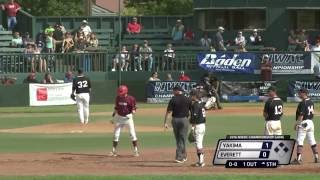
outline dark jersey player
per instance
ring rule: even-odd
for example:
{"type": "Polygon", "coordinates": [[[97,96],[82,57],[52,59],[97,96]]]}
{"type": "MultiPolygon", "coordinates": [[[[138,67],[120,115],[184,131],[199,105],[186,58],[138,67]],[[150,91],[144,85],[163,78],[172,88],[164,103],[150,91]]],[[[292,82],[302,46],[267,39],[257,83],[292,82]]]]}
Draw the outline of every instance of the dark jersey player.
{"type": "Polygon", "coordinates": [[[314,162],[317,163],[318,161],[318,153],[316,141],[314,135],[314,125],[313,121],[314,111],[314,104],[310,98],[308,96],[308,90],[303,88],[299,90],[298,94],[300,99],[302,100],[298,105],[296,112],[296,118],[295,129],[297,132],[297,140],[296,138],[297,144],[297,158],[292,162],[295,164],[301,164],[302,162],[302,155],[304,140],[306,138],[312,149],[314,157],[314,162]]]}
{"type": "Polygon", "coordinates": [[[191,114],[190,123],[192,127],[191,128],[191,133],[193,133],[195,140],[196,151],[197,149],[198,162],[194,166],[201,167],[205,166],[204,159],[203,140],[205,133],[205,126],[206,118],[204,104],[201,100],[201,96],[196,90],[192,90],[190,94],[192,101],[191,110],[191,114]]]}
{"type": "Polygon", "coordinates": [[[275,87],[270,87],[268,90],[269,99],[266,101],[263,112],[263,115],[265,119],[265,135],[282,135],[281,120],[281,118],[283,114],[283,102],[277,95],[275,87]]]}
{"type": "Polygon", "coordinates": [[[77,77],[73,80],[72,91],[72,95],[70,96],[74,97],[75,96],[76,104],[77,102],[78,113],[80,120],[81,123],[83,124],[87,124],[89,120],[89,106],[91,87],[91,83],[89,78],[83,75],[83,71],[80,69],[79,68],[77,77]]]}

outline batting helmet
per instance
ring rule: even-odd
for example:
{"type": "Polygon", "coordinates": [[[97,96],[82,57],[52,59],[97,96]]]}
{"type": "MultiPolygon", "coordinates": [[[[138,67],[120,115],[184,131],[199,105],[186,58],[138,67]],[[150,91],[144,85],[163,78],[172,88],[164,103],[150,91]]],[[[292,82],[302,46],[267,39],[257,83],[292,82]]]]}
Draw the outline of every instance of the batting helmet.
{"type": "Polygon", "coordinates": [[[119,86],[119,87],[117,91],[118,95],[119,96],[123,96],[127,94],[128,92],[128,87],[126,85],[123,85],[119,86]]]}

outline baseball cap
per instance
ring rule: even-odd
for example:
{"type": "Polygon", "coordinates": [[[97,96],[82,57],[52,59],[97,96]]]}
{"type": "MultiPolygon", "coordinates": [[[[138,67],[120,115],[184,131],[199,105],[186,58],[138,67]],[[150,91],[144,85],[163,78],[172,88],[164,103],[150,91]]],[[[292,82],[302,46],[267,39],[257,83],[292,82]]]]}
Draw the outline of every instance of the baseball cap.
{"type": "Polygon", "coordinates": [[[220,27],[219,25],[218,30],[224,30],[224,29],[221,25],[220,27]]]}
{"type": "Polygon", "coordinates": [[[300,88],[302,89],[299,89],[299,93],[303,93],[308,94],[308,89],[304,88],[300,88]]]}
{"type": "Polygon", "coordinates": [[[173,89],[173,91],[182,91],[183,92],[185,90],[181,89],[183,88],[179,86],[175,86],[173,89]]]}
{"type": "Polygon", "coordinates": [[[274,86],[270,86],[268,89],[268,91],[274,91],[275,92],[276,91],[276,87],[274,86]]]}
{"type": "Polygon", "coordinates": [[[258,30],[257,29],[253,29],[253,32],[257,32],[258,30]]]}
{"type": "Polygon", "coordinates": [[[263,59],[268,59],[269,57],[269,55],[268,54],[264,54],[263,57],[263,59]]]}
{"type": "Polygon", "coordinates": [[[87,20],[83,20],[82,23],[88,24],[87,20]]]}

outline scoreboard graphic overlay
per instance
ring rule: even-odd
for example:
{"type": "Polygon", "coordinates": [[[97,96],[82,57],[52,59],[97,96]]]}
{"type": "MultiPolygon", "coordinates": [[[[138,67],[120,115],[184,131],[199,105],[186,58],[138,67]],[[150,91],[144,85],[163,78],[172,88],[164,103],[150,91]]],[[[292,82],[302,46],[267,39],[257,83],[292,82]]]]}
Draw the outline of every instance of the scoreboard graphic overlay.
{"type": "Polygon", "coordinates": [[[229,135],[224,139],[220,139],[217,144],[216,150],[213,161],[213,165],[225,165],[226,168],[275,168],[279,165],[288,165],[290,162],[294,147],[295,143],[295,139],[290,139],[290,135],[268,136],[229,135]]]}

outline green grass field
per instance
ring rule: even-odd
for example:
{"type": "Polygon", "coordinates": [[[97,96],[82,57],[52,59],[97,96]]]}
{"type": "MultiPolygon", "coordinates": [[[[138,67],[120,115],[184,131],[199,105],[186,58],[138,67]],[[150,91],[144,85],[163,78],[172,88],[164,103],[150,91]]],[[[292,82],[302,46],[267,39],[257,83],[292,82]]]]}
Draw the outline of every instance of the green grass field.
{"type": "MultiPolygon", "coordinates": [[[[94,152],[109,151],[111,147],[112,137],[111,133],[60,134],[36,134],[0,133],[0,153],[24,153],[47,152],[94,152]]],[[[47,124],[73,122],[78,122],[75,106],[58,106],[54,107],[30,107],[8,108],[0,108],[0,129],[8,129],[47,124]]],[[[238,135],[249,134],[254,135],[263,133],[264,123],[261,116],[251,115],[247,115],[235,116],[231,114],[217,115],[210,113],[207,118],[207,128],[204,145],[210,148],[215,148],[215,144],[219,138],[223,138],[228,134],[234,134],[238,135]]],[[[253,179],[263,179],[265,176],[253,175],[227,176],[220,175],[216,176],[201,176],[197,177],[191,176],[113,176],[106,177],[92,176],[54,176],[42,177],[26,176],[22,177],[12,176],[0,176],[0,179],[64,179],[134,179],[180,179],[235,179],[239,180],[244,179],[248,180],[253,179]]],[[[174,147],[175,143],[171,132],[145,132],[138,134],[142,149],[152,149],[170,147],[174,147]]],[[[139,110],[134,120],[136,125],[140,125],[157,126],[162,127],[163,121],[163,116],[155,116],[151,114],[145,115],[139,115],[139,110]]],[[[112,112],[112,105],[91,105],[91,113],[97,113],[91,116],[91,122],[108,121],[110,117],[99,112],[112,112]]],[[[289,134],[294,138],[295,132],[293,131],[294,115],[284,115],[282,123],[284,134],[289,134]]],[[[225,108],[237,106],[246,106],[250,112],[250,107],[260,106],[262,111],[263,104],[239,104],[226,104],[225,108]]],[[[130,144],[127,135],[122,135],[121,149],[130,149],[130,144]]],[[[165,107],[165,105],[154,105],[140,104],[139,109],[148,108],[165,107]]],[[[272,177],[271,179],[282,179],[280,180],[292,179],[292,175],[281,175],[272,177]]],[[[305,179],[314,179],[318,176],[310,174],[302,176],[305,179]]],[[[319,117],[315,117],[315,127],[319,127],[319,117]]],[[[295,107],[297,104],[286,104],[286,107],[295,107]]],[[[320,140],[320,133],[316,131],[316,138],[320,140]]]]}

